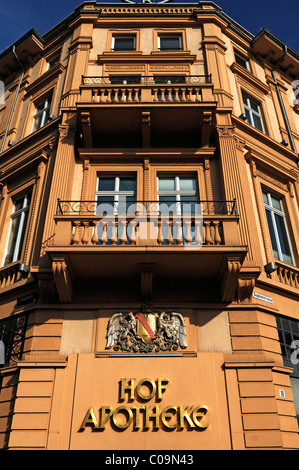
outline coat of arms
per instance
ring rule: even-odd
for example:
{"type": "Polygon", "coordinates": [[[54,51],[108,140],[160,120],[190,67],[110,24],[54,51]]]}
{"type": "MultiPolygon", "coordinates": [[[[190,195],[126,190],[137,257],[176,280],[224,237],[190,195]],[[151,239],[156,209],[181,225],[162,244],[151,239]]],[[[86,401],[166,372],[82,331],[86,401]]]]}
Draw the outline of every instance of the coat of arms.
{"type": "Polygon", "coordinates": [[[184,319],[180,313],[172,312],[168,313],[164,312],[160,313],[144,310],[143,312],[135,314],[133,312],[125,313],[115,313],[109,321],[108,325],[106,338],[107,340],[106,349],[112,348],[116,351],[139,352],[155,352],[177,350],[179,347],[183,349],[187,348],[186,337],[186,332],[184,319]]]}

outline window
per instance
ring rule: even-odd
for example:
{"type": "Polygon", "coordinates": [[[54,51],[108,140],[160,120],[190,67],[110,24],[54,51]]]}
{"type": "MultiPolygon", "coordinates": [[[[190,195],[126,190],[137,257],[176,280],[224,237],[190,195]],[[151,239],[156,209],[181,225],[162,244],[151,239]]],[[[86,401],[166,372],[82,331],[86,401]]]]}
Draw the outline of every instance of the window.
{"type": "Polygon", "coordinates": [[[250,69],[250,65],[248,59],[241,54],[239,52],[235,51],[235,62],[239,65],[245,69],[249,71],[251,71],[250,69]]]}
{"type": "Polygon", "coordinates": [[[186,82],[186,76],[182,75],[181,76],[171,75],[167,76],[157,75],[158,76],[154,76],[154,83],[157,84],[185,84],[186,82]]]}
{"type": "Polygon", "coordinates": [[[183,50],[183,46],[182,35],[180,34],[159,34],[158,37],[158,50],[163,51],[178,51],[183,50]]]}
{"type": "MultiPolygon", "coordinates": [[[[294,373],[299,379],[299,364],[297,365],[292,362],[292,354],[296,348],[291,344],[295,341],[299,342],[299,322],[295,320],[284,317],[277,316],[276,318],[279,338],[283,359],[285,366],[294,368],[294,373]]],[[[298,361],[298,355],[297,358],[298,361]]]]}
{"type": "Polygon", "coordinates": [[[289,264],[294,264],[294,262],[288,233],[286,223],[285,216],[282,205],[281,199],[268,192],[263,191],[263,197],[266,213],[269,230],[272,244],[273,252],[275,259],[282,261],[289,264]]]}
{"type": "Polygon", "coordinates": [[[175,204],[177,213],[185,212],[188,213],[195,214],[195,208],[198,201],[197,180],[195,176],[158,176],[157,182],[158,192],[158,201],[169,206],[175,204]]]}
{"type": "Polygon", "coordinates": [[[28,218],[29,210],[31,199],[31,192],[27,192],[24,196],[17,198],[12,202],[14,203],[10,223],[9,232],[6,244],[3,262],[2,261],[2,266],[12,263],[20,259],[22,249],[24,240],[25,234],[28,218]]]}
{"type": "Polygon", "coordinates": [[[265,130],[261,111],[259,103],[253,99],[249,97],[244,93],[242,93],[244,107],[247,120],[249,124],[250,124],[257,129],[263,132],[265,132],[265,130]]]}
{"type": "Polygon", "coordinates": [[[136,50],[136,35],[116,35],[112,37],[112,45],[111,50],[114,51],[132,51],[136,50]]]}
{"type": "Polygon", "coordinates": [[[102,176],[98,178],[97,189],[96,195],[98,204],[107,204],[113,208],[112,213],[116,214],[120,212],[123,213],[127,211],[128,207],[132,204],[136,202],[136,177],[132,175],[110,176],[102,176]]]}
{"type": "Polygon", "coordinates": [[[49,119],[51,103],[52,97],[50,96],[47,98],[42,102],[38,104],[36,104],[36,107],[34,116],[33,121],[32,132],[36,131],[45,125],[46,125],[49,119]]]}
{"type": "Polygon", "coordinates": [[[49,58],[47,61],[46,71],[48,71],[54,67],[58,64],[60,63],[60,51],[59,53],[49,58]]]}
{"type": "Polygon", "coordinates": [[[295,320],[284,317],[277,316],[276,319],[279,338],[283,360],[284,366],[293,368],[293,372],[290,378],[294,401],[297,417],[299,423],[299,366],[298,362],[299,356],[298,352],[299,340],[299,322],[295,320]],[[293,343],[296,341],[298,343],[293,343]]]}
{"type": "Polygon", "coordinates": [[[122,76],[109,76],[109,83],[114,85],[121,84],[140,84],[141,82],[141,76],[128,75],[124,75],[122,76]]]}

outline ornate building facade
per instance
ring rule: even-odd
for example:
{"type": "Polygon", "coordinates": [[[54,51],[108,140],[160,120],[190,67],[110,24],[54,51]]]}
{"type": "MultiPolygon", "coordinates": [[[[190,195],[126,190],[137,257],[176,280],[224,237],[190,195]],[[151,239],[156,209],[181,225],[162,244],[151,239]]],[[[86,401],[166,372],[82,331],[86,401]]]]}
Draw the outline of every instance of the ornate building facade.
{"type": "Polygon", "coordinates": [[[266,29],[254,37],[212,2],[180,3],[108,4],[87,1],[42,37],[33,29],[0,55],[0,78],[4,84],[4,98],[0,108],[0,362],[0,447],[4,449],[120,449],[209,450],[298,449],[299,372],[296,350],[299,338],[299,183],[299,102],[296,98],[299,76],[299,55],[266,29]]]}

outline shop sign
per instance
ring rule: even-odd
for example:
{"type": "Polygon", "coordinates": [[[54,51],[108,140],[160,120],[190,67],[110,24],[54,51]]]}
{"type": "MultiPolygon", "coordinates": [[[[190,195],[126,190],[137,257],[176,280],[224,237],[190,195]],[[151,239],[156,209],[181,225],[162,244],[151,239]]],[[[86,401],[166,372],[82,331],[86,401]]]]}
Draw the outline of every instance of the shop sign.
{"type": "Polygon", "coordinates": [[[138,404],[128,405],[123,404],[114,408],[113,406],[105,405],[101,406],[98,410],[91,406],[88,410],[84,418],[80,427],[81,432],[85,430],[88,425],[94,430],[104,431],[109,423],[112,429],[117,430],[125,430],[129,428],[135,431],[156,431],[159,429],[167,430],[172,429],[205,430],[210,424],[204,419],[208,411],[208,406],[203,404],[195,406],[190,404],[186,405],[170,405],[163,407],[160,402],[162,401],[168,385],[170,381],[168,378],[159,378],[155,380],[148,378],[143,378],[136,384],[135,378],[126,379],[122,378],[120,382],[119,402],[125,402],[132,403],[135,398],[139,400],[138,404]],[[153,399],[160,403],[151,406],[146,403],[153,399]]]}

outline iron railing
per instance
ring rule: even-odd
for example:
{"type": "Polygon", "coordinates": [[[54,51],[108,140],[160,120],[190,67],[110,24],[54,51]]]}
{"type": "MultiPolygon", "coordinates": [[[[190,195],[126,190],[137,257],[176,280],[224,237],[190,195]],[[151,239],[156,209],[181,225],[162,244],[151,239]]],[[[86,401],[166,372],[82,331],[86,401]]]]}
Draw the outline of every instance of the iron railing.
{"type": "Polygon", "coordinates": [[[16,315],[0,320],[0,335],[1,347],[4,348],[4,363],[0,363],[0,367],[4,367],[6,366],[13,365],[22,358],[23,350],[25,341],[25,337],[27,328],[28,316],[26,313],[21,315],[16,315]]]}
{"type": "Polygon", "coordinates": [[[189,85],[212,84],[212,75],[210,74],[208,75],[182,75],[178,76],[174,75],[164,75],[150,76],[136,75],[100,76],[82,76],[82,85],[122,85],[127,84],[138,85],[136,84],[143,85],[172,84],[185,85],[183,84],[189,85]]]}
{"type": "Polygon", "coordinates": [[[116,202],[112,202],[101,198],[101,201],[78,201],[62,200],[58,199],[57,206],[56,215],[96,215],[98,207],[102,205],[103,210],[108,209],[108,213],[115,214],[119,213],[123,214],[125,213],[133,216],[137,213],[145,215],[161,214],[161,208],[167,206],[176,213],[186,213],[208,215],[225,215],[238,216],[236,200],[228,201],[196,201],[192,200],[176,201],[171,200],[155,201],[131,201],[121,200],[116,202]]]}

